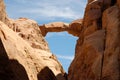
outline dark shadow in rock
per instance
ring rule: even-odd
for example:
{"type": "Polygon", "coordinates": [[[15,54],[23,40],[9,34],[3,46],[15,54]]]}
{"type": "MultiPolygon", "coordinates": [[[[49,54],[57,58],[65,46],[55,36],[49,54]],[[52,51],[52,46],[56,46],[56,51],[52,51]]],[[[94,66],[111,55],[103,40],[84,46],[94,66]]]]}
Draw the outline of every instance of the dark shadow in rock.
{"type": "Polygon", "coordinates": [[[111,6],[115,5],[117,2],[117,0],[111,0],[111,6]]]}
{"type": "Polygon", "coordinates": [[[44,68],[39,72],[37,76],[38,80],[57,80],[57,79],[52,71],[52,70],[47,67],[44,68]]]}
{"type": "Polygon", "coordinates": [[[16,60],[10,60],[9,65],[10,63],[10,66],[12,69],[14,75],[16,79],[17,80],[29,80],[27,73],[24,67],[16,60]]]}
{"type": "Polygon", "coordinates": [[[63,74],[59,74],[56,76],[57,80],[68,80],[67,75],[67,73],[64,73],[64,76],[63,74]]]}
{"type": "Polygon", "coordinates": [[[12,80],[11,77],[12,79],[12,74],[11,76],[12,73],[10,69],[9,68],[7,72],[6,67],[8,67],[9,60],[7,54],[1,40],[0,38],[0,80],[12,80]],[[9,74],[10,72],[11,74],[9,74]]]}
{"type": "Polygon", "coordinates": [[[6,51],[2,43],[1,38],[0,41],[0,80],[29,80],[29,79],[25,70],[23,66],[16,60],[9,60],[8,56],[7,55],[6,51]]]}

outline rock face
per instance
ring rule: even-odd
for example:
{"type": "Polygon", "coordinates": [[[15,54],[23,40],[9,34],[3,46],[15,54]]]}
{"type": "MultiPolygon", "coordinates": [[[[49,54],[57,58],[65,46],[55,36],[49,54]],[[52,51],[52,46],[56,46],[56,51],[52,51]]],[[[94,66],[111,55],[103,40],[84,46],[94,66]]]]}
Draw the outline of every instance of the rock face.
{"type": "Polygon", "coordinates": [[[81,31],[80,34],[79,38],[77,42],[76,48],[75,57],[69,68],[68,76],[69,80],[120,80],[120,40],[120,6],[119,8],[120,1],[118,0],[88,0],[88,3],[86,7],[85,14],[83,20],[82,27],[83,25],[82,32],[81,31]]]}
{"type": "MultiPolygon", "coordinates": [[[[104,12],[103,15],[106,20],[105,21],[106,23],[103,24],[103,28],[107,29],[106,30],[106,35],[107,33],[106,37],[105,44],[104,59],[103,64],[103,68],[102,75],[103,73],[102,79],[105,80],[119,80],[120,78],[120,41],[119,43],[120,39],[120,17],[119,10],[118,6],[113,6],[111,7],[104,12]],[[106,15],[108,16],[105,16],[106,15]]],[[[104,19],[102,20],[104,21],[104,19]]]]}
{"type": "Polygon", "coordinates": [[[21,37],[25,40],[30,44],[32,48],[45,50],[46,51],[50,52],[49,47],[48,49],[48,45],[41,34],[41,30],[40,32],[39,27],[37,23],[37,22],[34,21],[26,18],[21,18],[16,20],[12,20],[9,22],[13,25],[8,26],[21,37]]]}
{"type": "Polygon", "coordinates": [[[62,80],[59,78],[65,79],[64,75],[65,73],[61,65],[58,61],[56,57],[51,53],[48,47],[47,43],[42,35],[38,25],[35,21],[29,19],[23,18],[21,18],[17,20],[13,20],[8,18],[5,12],[5,7],[3,1],[4,0],[0,0],[0,39],[0,80],[52,80],[62,80]],[[59,77],[57,76],[60,75],[59,77]]]}

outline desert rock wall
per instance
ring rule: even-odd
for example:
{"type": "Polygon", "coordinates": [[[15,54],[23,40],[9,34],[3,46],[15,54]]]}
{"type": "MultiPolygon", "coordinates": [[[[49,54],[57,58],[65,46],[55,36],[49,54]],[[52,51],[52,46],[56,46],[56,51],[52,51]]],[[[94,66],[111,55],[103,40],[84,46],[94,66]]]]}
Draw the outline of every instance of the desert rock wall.
{"type": "Polygon", "coordinates": [[[82,25],[83,27],[82,32],[80,35],[80,37],[77,42],[76,49],[75,57],[69,68],[68,76],[69,80],[119,80],[120,78],[120,55],[119,57],[120,51],[120,27],[120,13],[119,0],[88,0],[88,4],[87,4],[83,20],[83,24],[82,25]]]}

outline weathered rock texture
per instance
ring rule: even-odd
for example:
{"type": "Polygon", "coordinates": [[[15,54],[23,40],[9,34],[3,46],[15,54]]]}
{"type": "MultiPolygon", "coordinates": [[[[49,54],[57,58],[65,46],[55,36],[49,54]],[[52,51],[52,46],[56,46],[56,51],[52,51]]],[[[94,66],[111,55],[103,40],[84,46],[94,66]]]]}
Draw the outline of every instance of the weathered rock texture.
{"type": "Polygon", "coordinates": [[[6,23],[8,19],[7,16],[6,12],[5,11],[5,6],[3,0],[0,0],[0,21],[5,22],[6,23]]]}
{"type": "Polygon", "coordinates": [[[82,32],[80,32],[76,47],[75,57],[69,68],[68,76],[69,80],[120,80],[120,0],[88,0],[88,3],[86,7],[85,14],[83,19],[82,28],[82,32]]]}
{"type": "Polygon", "coordinates": [[[0,0],[0,80],[62,80],[60,79],[64,80],[65,79],[64,75],[65,73],[61,65],[58,61],[56,57],[51,53],[48,47],[47,43],[42,35],[38,25],[35,21],[24,18],[21,18],[17,20],[13,20],[8,18],[5,12],[5,7],[3,1],[4,0],[0,0]],[[61,75],[58,77],[56,76],[61,75]]]}

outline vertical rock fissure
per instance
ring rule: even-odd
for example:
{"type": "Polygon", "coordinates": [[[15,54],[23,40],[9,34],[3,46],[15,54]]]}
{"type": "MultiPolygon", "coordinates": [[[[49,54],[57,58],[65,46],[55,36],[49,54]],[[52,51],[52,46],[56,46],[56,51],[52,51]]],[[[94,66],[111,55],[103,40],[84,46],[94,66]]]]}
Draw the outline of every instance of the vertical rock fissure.
{"type": "MultiPolygon", "coordinates": [[[[119,66],[119,76],[120,74],[120,54],[118,54],[118,60],[119,64],[118,62],[119,66]]],[[[119,33],[119,38],[120,36],[120,22],[119,24],[119,31],[118,29],[119,33]]],[[[119,18],[119,22],[120,20],[120,13],[118,17],[119,18]]],[[[119,50],[120,48],[120,42],[119,44],[119,50]]],[[[120,12],[120,7],[119,9],[119,14],[120,12]]],[[[120,75],[119,78],[120,80],[120,75]]],[[[119,53],[120,53],[120,52],[119,51],[119,53]]]]}
{"type": "MultiPolygon", "coordinates": [[[[104,46],[103,50],[101,62],[101,69],[100,76],[100,80],[102,80],[102,77],[103,73],[102,75],[103,71],[102,73],[104,61],[104,56],[105,46],[106,42],[104,38],[104,44],[103,48],[104,46]]],[[[105,9],[104,8],[104,0],[103,0],[102,4],[103,2],[101,12],[103,13],[105,9]]],[[[101,26],[102,26],[103,22],[102,24],[102,18],[103,14],[101,14],[101,26]]],[[[106,35],[106,30],[105,32],[105,37],[106,35]]],[[[101,27],[101,28],[102,28],[102,27],[101,27]]]]}
{"type": "MultiPolygon", "coordinates": [[[[104,48],[102,56],[101,65],[101,69],[100,80],[102,80],[103,73],[102,75],[103,71],[104,59],[105,47],[106,43],[106,39],[104,39],[104,47],[103,45],[104,48]]],[[[105,38],[106,36],[106,30],[105,32],[105,38]]]]}

